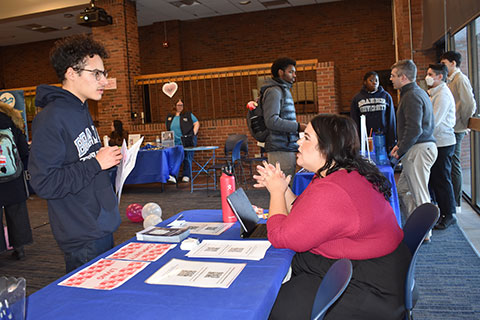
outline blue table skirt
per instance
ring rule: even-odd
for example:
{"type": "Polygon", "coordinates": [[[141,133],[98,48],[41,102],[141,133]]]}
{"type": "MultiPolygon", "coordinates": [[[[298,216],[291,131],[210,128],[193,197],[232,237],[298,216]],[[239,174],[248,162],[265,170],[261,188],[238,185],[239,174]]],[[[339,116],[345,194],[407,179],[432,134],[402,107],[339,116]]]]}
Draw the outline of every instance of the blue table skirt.
{"type": "Polygon", "coordinates": [[[125,184],[140,184],[157,182],[166,183],[170,175],[177,176],[179,170],[184,158],[184,151],[183,146],[179,145],[171,148],[152,150],[139,150],[137,156],[135,168],[132,171],[127,178],[125,184]]]}
{"type": "MultiPolygon", "coordinates": [[[[399,206],[399,202],[393,169],[389,166],[381,165],[377,165],[378,169],[381,171],[390,182],[392,186],[392,195],[389,201],[392,207],[396,217],[398,223],[400,227],[402,227],[400,207],[399,206]]],[[[295,175],[292,188],[292,191],[297,195],[301,194],[312,180],[314,174],[310,172],[300,172],[295,175]]]]}
{"type": "MultiPolygon", "coordinates": [[[[70,275],[63,277],[28,297],[27,302],[27,320],[76,319],[83,320],[108,319],[221,319],[267,319],[276,297],[282,281],[289,268],[294,252],[286,249],[269,248],[264,259],[257,261],[250,261],[231,259],[194,259],[185,257],[186,251],[179,250],[179,245],[157,261],[152,263],[134,277],[118,288],[108,291],[64,287],[56,285],[70,275]],[[228,289],[217,289],[146,284],[145,280],[172,258],[233,263],[248,263],[228,289]]],[[[187,221],[198,221],[221,222],[222,217],[221,210],[190,210],[182,213],[187,221]]],[[[218,236],[210,236],[192,235],[200,239],[240,239],[240,229],[238,221],[233,227],[218,236]]],[[[102,255],[104,257],[135,239],[131,239],[102,255]]],[[[176,217],[172,217],[160,225],[166,225],[176,217]]],[[[90,265],[100,258],[100,256],[84,266],[90,265]]]]}

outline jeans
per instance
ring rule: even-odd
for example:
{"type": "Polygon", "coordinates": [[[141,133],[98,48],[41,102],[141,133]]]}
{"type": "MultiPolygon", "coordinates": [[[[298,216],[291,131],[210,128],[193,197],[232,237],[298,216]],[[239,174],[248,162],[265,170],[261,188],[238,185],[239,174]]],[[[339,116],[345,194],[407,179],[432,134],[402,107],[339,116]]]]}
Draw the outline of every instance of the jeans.
{"type": "Polygon", "coordinates": [[[454,152],[452,160],[452,166],[451,175],[454,193],[456,205],[457,207],[461,206],[462,186],[462,178],[461,155],[461,147],[462,141],[467,132],[461,132],[459,133],[455,133],[456,141],[454,152]]]}
{"type": "Polygon", "coordinates": [[[185,176],[191,178],[191,170],[192,162],[194,154],[194,151],[185,151],[185,154],[183,164],[183,174],[184,178],[185,176]]]}
{"type": "Polygon", "coordinates": [[[83,246],[75,251],[69,252],[64,252],[64,257],[66,265],[66,274],[72,271],[98,256],[99,255],[113,248],[114,244],[113,238],[113,234],[109,234],[102,238],[86,242],[83,246]]]}
{"type": "Polygon", "coordinates": [[[438,147],[438,156],[431,170],[429,185],[430,190],[433,190],[434,197],[431,197],[437,202],[441,215],[450,218],[455,211],[455,202],[453,188],[451,180],[451,162],[455,146],[454,144],[450,146],[442,147],[438,147]]]}

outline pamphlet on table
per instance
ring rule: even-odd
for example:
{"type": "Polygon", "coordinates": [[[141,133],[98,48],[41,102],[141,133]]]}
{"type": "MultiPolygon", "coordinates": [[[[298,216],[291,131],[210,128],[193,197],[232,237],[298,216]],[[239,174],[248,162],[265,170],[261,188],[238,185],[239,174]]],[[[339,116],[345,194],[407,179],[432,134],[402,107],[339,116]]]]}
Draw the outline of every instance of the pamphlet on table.
{"type": "Polygon", "coordinates": [[[245,263],[226,263],[214,262],[192,261],[173,259],[163,266],[144,282],[149,284],[164,285],[190,286],[208,288],[228,288],[242,271],[246,265],[245,263]]]}
{"type": "Polygon", "coordinates": [[[83,288],[87,289],[110,290],[115,289],[130,279],[146,267],[150,262],[129,261],[102,259],[89,266],[81,270],[59,283],[58,285],[63,286],[83,288]]]}
{"type": "Polygon", "coordinates": [[[108,259],[137,260],[135,261],[156,261],[169,251],[169,250],[174,248],[176,244],[145,243],[134,242],[129,243],[112,254],[106,257],[108,259]]]}
{"type": "Polygon", "coordinates": [[[251,240],[253,241],[243,240],[203,240],[200,244],[185,255],[192,258],[223,258],[230,259],[253,260],[260,260],[264,258],[267,250],[271,245],[269,241],[251,240]]]}
{"type": "Polygon", "coordinates": [[[122,158],[121,162],[117,165],[117,171],[115,183],[115,188],[118,199],[118,204],[120,204],[121,193],[124,184],[130,172],[134,169],[137,157],[138,152],[143,141],[144,137],[142,137],[137,141],[128,149],[125,140],[123,140],[121,150],[122,158]]]}
{"type": "Polygon", "coordinates": [[[189,228],[191,234],[214,235],[219,235],[231,227],[234,223],[218,223],[198,222],[186,222],[182,225],[189,228]]]}

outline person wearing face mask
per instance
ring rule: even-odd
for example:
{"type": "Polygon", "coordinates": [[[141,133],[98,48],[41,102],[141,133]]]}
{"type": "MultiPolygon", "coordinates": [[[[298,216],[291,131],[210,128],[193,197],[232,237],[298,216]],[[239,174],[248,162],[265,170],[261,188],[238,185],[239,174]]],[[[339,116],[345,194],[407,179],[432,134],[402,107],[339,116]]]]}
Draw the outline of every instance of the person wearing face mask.
{"type": "Polygon", "coordinates": [[[356,122],[360,137],[360,115],[366,115],[366,122],[367,132],[384,133],[388,152],[396,145],[396,126],[395,111],[391,95],[382,88],[379,84],[378,74],[373,71],[368,71],[363,78],[363,86],[359,93],[352,99],[350,114],[351,118],[356,122]]]}
{"type": "Polygon", "coordinates": [[[434,229],[445,229],[457,222],[453,215],[455,212],[455,203],[453,187],[451,179],[451,171],[452,159],[456,142],[454,130],[455,122],[455,101],[453,96],[446,84],[448,69],[444,64],[430,64],[425,79],[425,81],[430,88],[428,91],[433,107],[435,126],[433,133],[435,138],[438,152],[437,158],[431,169],[429,184],[431,190],[440,210],[441,216],[434,229]]]}

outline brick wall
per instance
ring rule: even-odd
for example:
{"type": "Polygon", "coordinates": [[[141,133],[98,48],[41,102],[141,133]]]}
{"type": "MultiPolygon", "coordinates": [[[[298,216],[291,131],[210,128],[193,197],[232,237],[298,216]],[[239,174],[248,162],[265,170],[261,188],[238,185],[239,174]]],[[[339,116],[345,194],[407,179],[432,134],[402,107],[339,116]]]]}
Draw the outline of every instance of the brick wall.
{"type": "Polygon", "coordinates": [[[321,61],[333,61],[337,67],[340,87],[339,101],[341,108],[348,109],[352,98],[361,88],[364,73],[368,71],[389,69],[394,62],[394,52],[391,7],[391,0],[354,0],[233,15],[211,18],[167,23],[167,37],[171,47],[166,49],[162,47],[164,36],[164,22],[139,28],[139,36],[142,74],[161,73],[172,71],[198,69],[260,63],[269,63],[281,56],[289,56],[298,60],[315,58],[321,61]]]}
{"type": "Polygon", "coordinates": [[[0,84],[2,89],[15,88],[33,86],[44,83],[58,83],[58,79],[49,61],[49,54],[50,50],[53,46],[55,40],[44,41],[13,46],[0,47],[0,73],[3,80],[0,84]]]}
{"type": "MultiPolygon", "coordinates": [[[[296,59],[318,58],[324,68],[317,76],[322,80],[317,83],[320,97],[319,112],[335,112],[348,110],[351,98],[359,91],[364,73],[370,70],[388,70],[395,61],[391,0],[349,0],[345,1],[187,21],[173,21],[137,28],[135,13],[135,3],[127,0],[126,12],[123,6],[124,0],[98,0],[97,4],[107,10],[114,18],[114,25],[92,29],[94,37],[106,44],[112,57],[105,62],[112,77],[117,78],[117,90],[106,92],[98,107],[99,130],[102,135],[109,131],[110,120],[121,118],[130,132],[136,132],[140,120],[130,121],[130,109],[139,112],[141,108],[140,93],[129,91],[135,87],[128,84],[127,64],[130,64],[130,75],[143,74],[271,62],[279,56],[290,56],[296,59]],[[162,46],[165,36],[165,24],[167,28],[168,49],[162,46]],[[128,34],[128,62],[125,35],[128,34]],[[323,89],[329,89],[329,93],[322,94],[323,89]],[[125,20],[128,26],[125,32],[125,20]]],[[[54,41],[43,41],[18,46],[0,47],[0,73],[4,88],[11,88],[58,82],[48,62],[48,53],[54,41]]],[[[202,123],[200,142],[214,144],[222,146],[228,132],[237,133],[247,132],[242,118],[233,118],[226,124],[220,121],[202,123]],[[218,139],[210,141],[201,139],[218,139]]],[[[423,77],[427,65],[434,60],[434,51],[420,51],[422,0],[412,0],[412,18],[413,56],[419,67],[419,76],[423,77]]],[[[399,58],[410,58],[411,54],[408,18],[408,0],[393,0],[396,5],[399,58]]],[[[148,141],[161,131],[163,123],[140,129],[148,141]]],[[[251,140],[251,150],[257,148],[251,140]]]]}
{"type": "Polygon", "coordinates": [[[109,70],[109,77],[116,78],[117,82],[117,89],[105,91],[103,98],[98,103],[98,130],[101,136],[110,133],[110,127],[113,119],[121,119],[127,131],[133,122],[131,118],[131,112],[136,112],[140,114],[141,109],[140,96],[137,88],[134,84],[134,76],[140,74],[140,65],[138,35],[138,29],[135,3],[130,1],[118,0],[98,0],[97,5],[105,9],[114,19],[113,24],[108,26],[92,28],[92,33],[94,38],[104,44],[109,52],[110,56],[104,63],[109,70]]]}

